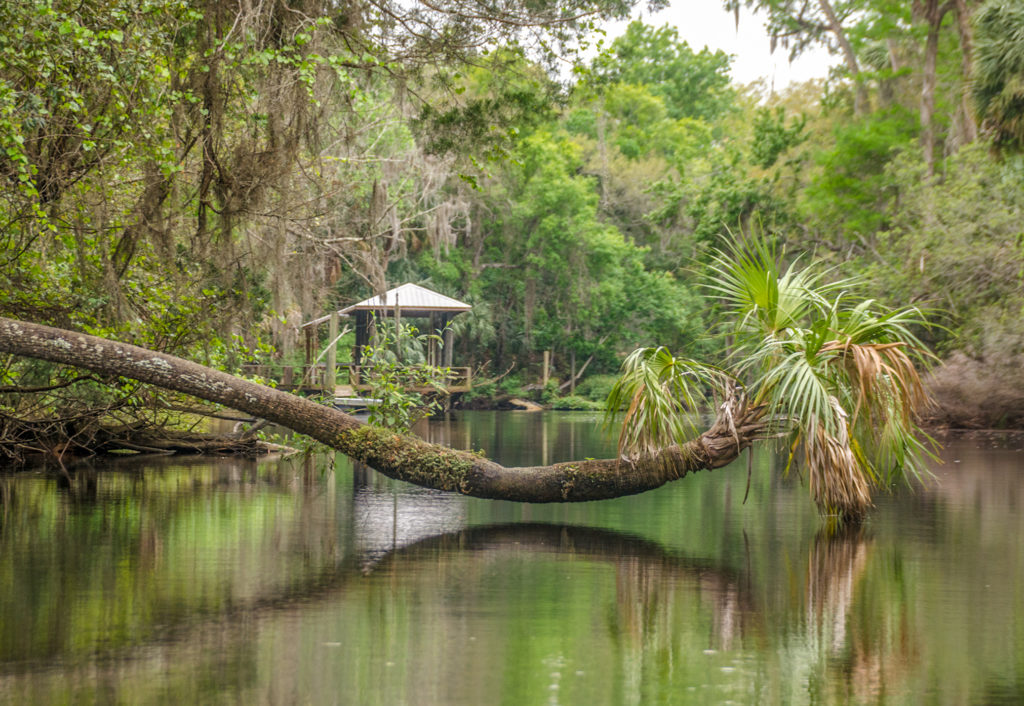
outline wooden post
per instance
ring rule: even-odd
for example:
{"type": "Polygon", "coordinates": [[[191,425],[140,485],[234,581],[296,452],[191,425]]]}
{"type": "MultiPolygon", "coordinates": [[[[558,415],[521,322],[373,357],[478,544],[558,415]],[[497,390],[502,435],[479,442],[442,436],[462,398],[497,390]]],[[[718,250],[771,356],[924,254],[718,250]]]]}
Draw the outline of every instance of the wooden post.
{"type": "Polygon", "coordinates": [[[576,382],[576,351],[572,349],[571,354],[571,361],[570,384],[570,394],[573,395],[575,394],[576,382]]]}
{"type": "Polygon", "coordinates": [[[545,350],[543,353],[543,364],[542,383],[542,387],[546,388],[549,378],[549,374],[551,354],[550,350],[545,350]]]}
{"type": "Polygon", "coordinates": [[[353,364],[357,366],[361,365],[363,350],[368,343],[368,313],[365,311],[357,311],[355,314],[355,332],[356,338],[353,353],[353,364]]]}
{"type": "Polygon", "coordinates": [[[438,347],[437,342],[433,336],[436,335],[437,323],[437,316],[436,312],[429,312],[429,328],[428,332],[429,336],[427,350],[427,364],[430,366],[437,366],[438,362],[438,347]]]}
{"type": "Polygon", "coordinates": [[[451,315],[446,313],[443,317],[444,334],[443,332],[443,367],[452,367],[453,361],[453,332],[450,326],[451,315]]]}
{"type": "Polygon", "coordinates": [[[314,324],[306,327],[304,330],[305,338],[305,363],[307,366],[312,364],[316,354],[315,351],[315,343],[316,333],[319,326],[314,324]]]}
{"type": "Polygon", "coordinates": [[[395,321],[395,339],[394,343],[396,359],[399,364],[402,362],[401,347],[401,311],[398,293],[396,291],[395,296],[394,323],[395,321]]]}
{"type": "Polygon", "coordinates": [[[337,311],[333,311],[330,316],[329,323],[329,345],[326,356],[326,367],[323,385],[324,393],[334,396],[336,387],[336,339],[338,335],[338,325],[339,323],[337,311]]]}

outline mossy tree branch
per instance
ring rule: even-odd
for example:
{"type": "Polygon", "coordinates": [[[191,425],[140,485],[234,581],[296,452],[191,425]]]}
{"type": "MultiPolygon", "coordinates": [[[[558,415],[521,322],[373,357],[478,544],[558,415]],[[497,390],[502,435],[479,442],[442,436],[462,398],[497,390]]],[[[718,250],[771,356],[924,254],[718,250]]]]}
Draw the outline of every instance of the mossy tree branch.
{"type": "Polygon", "coordinates": [[[81,333],[0,317],[0,351],[74,366],[109,376],[122,376],[233,408],[307,435],[392,478],[423,486],[483,498],[539,503],[599,500],[641,493],[700,470],[715,469],[728,464],[765,432],[764,411],[738,398],[705,433],[681,446],[673,446],[633,459],[588,460],[535,467],[508,468],[469,452],[459,451],[367,425],[349,415],[317,403],[166,354],[81,333]]]}

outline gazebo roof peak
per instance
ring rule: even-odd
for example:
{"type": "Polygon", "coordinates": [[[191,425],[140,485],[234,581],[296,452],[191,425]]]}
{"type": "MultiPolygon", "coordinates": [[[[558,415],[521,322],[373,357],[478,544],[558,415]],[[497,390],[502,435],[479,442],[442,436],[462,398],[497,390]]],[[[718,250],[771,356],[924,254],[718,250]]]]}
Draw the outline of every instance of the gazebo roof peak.
{"type": "MultiPolygon", "coordinates": [[[[446,313],[452,315],[471,310],[471,306],[454,298],[448,297],[416,284],[407,283],[339,310],[338,315],[349,316],[361,311],[370,311],[393,314],[396,308],[400,309],[403,316],[414,317],[425,317],[433,313],[446,313]]],[[[329,315],[304,323],[303,327],[317,325],[328,320],[329,315]]]]}
{"type": "Polygon", "coordinates": [[[406,315],[415,315],[413,311],[432,312],[461,312],[471,310],[471,306],[454,298],[448,297],[416,284],[404,284],[340,310],[338,314],[347,315],[359,310],[392,311],[398,306],[406,315]]]}

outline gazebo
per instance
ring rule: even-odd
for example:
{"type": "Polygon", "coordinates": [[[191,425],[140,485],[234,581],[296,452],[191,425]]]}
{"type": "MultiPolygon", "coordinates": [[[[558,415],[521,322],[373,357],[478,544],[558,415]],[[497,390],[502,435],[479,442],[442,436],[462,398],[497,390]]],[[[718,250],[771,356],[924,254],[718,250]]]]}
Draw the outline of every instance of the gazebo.
{"type": "Polygon", "coordinates": [[[469,368],[453,368],[453,333],[448,325],[455,316],[472,308],[468,304],[412,283],[407,283],[304,324],[306,335],[307,363],[311,363],[316,350],[317,327],[335,317],[346,316],[354,319],[356,339],[350,369],[350,383],[355,390],[365,388],[361,381],[360,370],[364,348],[372,342],[375,321],[385,318],[394,318],[397,325],[405,318],[427,319],[429,332],[442,331],[443,345],[439,346],[435,339],[429,340],[426,361],[428,365],[451,368],[452,372],[447,388],[450,392],[467,391],[471,384],[469,368]]]}

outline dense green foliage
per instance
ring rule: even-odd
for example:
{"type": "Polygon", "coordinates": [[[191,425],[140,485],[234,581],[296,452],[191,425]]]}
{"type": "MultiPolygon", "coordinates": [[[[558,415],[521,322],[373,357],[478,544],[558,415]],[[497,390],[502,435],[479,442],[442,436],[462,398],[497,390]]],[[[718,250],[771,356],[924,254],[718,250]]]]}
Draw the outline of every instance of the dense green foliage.
{"type": "MultiPolygon", "coordinates": [[[[585,44],[600,20],[627,15],[630,3],[598,0],[393,6],[389,3],[270,2],[251,7],[215,0],[94,0],[72,3],[33,0],[0,7],[0,175],[0,313],[114,336],[226,367],[269,357],[299,358],[300,323],[404,281],[415,281],[471,303],[475,310],[455,319],[456,365],[472,365],[483,382],[512,368],[510,391],[538,382],[543,351],[551,351],[555,389],[567,394],[572,374],[609,375],[633,348],[662,345],[673,354],[719,363],[730,351],[728,337],[709,336],[724,307],[697,286],[716,267],[710,253],[761,227],[793,254],[812,250],[844,277],[861,275],[882,304],[938,308],[946,328],[912,331],[944,354],[965,353],[981,367],[1023,355],[1020,156],[1021,15],[1011,3],[898,5],[881,0],[829,4],[762,0],[724,5],[757,7],[791,53],[825,42],[842,62],[829,79],[773,94],[729,82],[729,56],[688,46],[674,29],[635,22],[592,60],[578,62],[569,83],[552,70],[554,56],[585,44]]],[[[4,364],[0,386],[45,385],[71,376],[40,364],[4,364]]],[[[136,392],[80,379],[65,392],[111,404],[136,392]]],[[[16,414],[21,400],[2,396],[3,414],[16,414]]]]}

